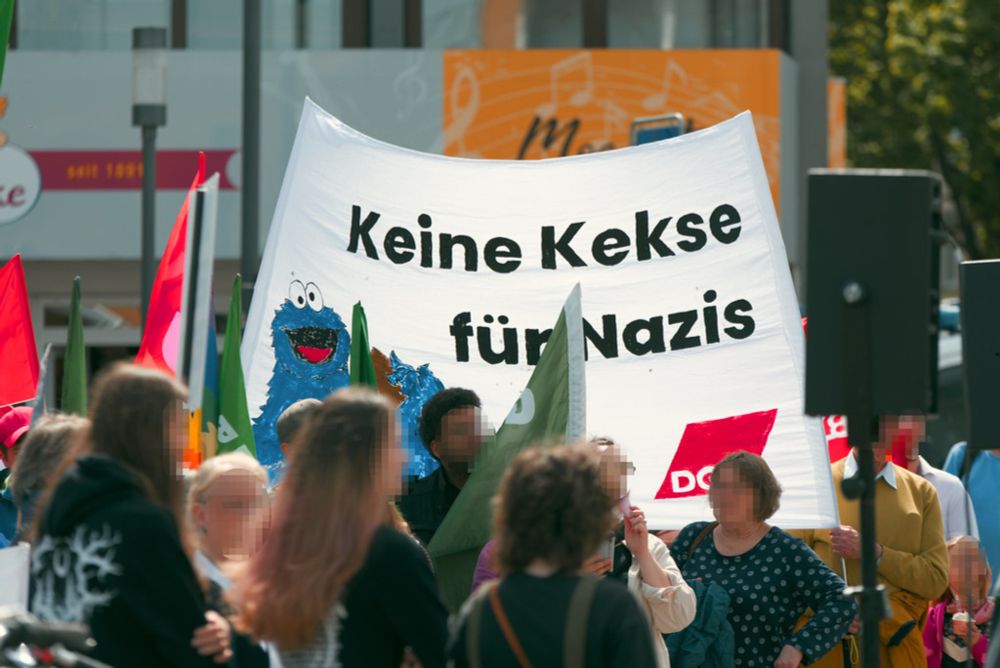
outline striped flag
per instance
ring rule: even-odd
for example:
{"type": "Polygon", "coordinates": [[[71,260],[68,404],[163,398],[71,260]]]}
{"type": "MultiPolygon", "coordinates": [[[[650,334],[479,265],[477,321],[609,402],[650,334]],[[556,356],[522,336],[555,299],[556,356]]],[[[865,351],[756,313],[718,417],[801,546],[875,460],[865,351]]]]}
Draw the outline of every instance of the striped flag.
{"type": "Polygon", "coordinates": [[[152,289],[143,337],[135,362],[140,365],[158,368],[172,375],[176,375],[178,368],[178,352],[181,334],[181,312],[183,293],[189,205],[194,193],[205,181],[205,153],[199,153],[198,170],[180,209],[159,266],[156,278],[152,289]]]}

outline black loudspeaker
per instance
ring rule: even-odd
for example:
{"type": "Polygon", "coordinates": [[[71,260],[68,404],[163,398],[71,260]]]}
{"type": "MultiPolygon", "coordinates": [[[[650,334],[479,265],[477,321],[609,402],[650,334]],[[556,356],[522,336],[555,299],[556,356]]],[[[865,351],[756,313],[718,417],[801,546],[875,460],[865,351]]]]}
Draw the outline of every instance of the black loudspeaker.
{"type": "Polygon", "coordinates": [[[971,449],[1000,449],[1000,420],[997,415],[1000,408],[1000,260],[982,261],[960,263],[960,286],[963,371],[968,424],[968,444],[971,449]]]}
{"type": "Polygon", "coordinates": [[[863,288],[862,308],[866,309],[867,373],[870,380],[870,415],[894,415],[936,412],[938,357],[939,265],[941,181],[937,175],[923,171],[895,170],[816,170],[808,172],[808,241],[806,383],[806,413],[813,415],[848,414],[848,395],[857,396],[859,387],[849,387],[849,367],[854,364],[852,377],[858,378],[858,360],[847,354],[849,332],[846,321],[845,288],[854,282],[863,288]]]}

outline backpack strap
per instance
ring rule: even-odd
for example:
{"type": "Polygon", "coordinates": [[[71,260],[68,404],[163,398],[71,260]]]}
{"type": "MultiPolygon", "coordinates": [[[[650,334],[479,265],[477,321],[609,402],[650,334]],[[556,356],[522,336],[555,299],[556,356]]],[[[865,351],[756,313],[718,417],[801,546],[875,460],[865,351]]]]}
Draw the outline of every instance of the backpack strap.
{"type": "Polygon", "coordinates": [[[687,557],[690,558],[694,552],[704,539],[719,525],[719,521],[713,521],[705,526],[694,539],[687,550],[687,557]]]}
{"type": "Polygon", "coordinates": [[[521,668],[531,668],[531,664],[512,627],[499,599],[498,588],[494,587],[489,593],[489,598],[493,613],[509,646],[517,659],[521,668]]]}
{"type": "Polygon", "coordinates": [[[469,668],[481,668],[480,633],[485,604],[489,594],[497,585],[497,581],[490,581],[482,585],[475,593],[468,609],[466,632],[466,651],[469,668]]]}
{"type": "Polygon", "coordinates": [[[579,668],[585,665],[586,653],[587,628],[594,595],[601,579],[595,576],[583,576],[577,584],[571,597],[567,618],[564,642],[564,665],[568,668],[579,668]]]}

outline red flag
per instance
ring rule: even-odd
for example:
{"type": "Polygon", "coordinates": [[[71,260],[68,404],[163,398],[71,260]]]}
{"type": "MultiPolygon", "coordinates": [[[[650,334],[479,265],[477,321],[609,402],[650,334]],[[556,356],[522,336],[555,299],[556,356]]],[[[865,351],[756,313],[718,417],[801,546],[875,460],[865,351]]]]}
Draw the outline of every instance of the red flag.
{"type": "MultiPolygon", "coordinates": [[[[848,441],[846,416],[829,416],[823,418],[823,423],[830,461],[832,464],[847,456],[851,449],[848,441]]],[[[801,321],[804,333],[808,334],[808,317],[802,317],[801,321]]]]}
{"type": "Polygon", "coordinates": [[[16,255],[0,269],[0,370],[0,406],[29,401],[35,397],[39,376],[39,363],[25,279],[20,255],[16,255]]]}
{"type": "Polygon", "coordinates": [[[199,155],[198,171],[181,207],[161,260],[151,294],[149,310],[140,348],[135,360],[137,364],[158,368],[171,374],[175,374],[180,336],[180,327],[185,261],[186,232],[190,199],[195,190],[204,183],[206,170],[205,156],[202,151],[199,155]]]}

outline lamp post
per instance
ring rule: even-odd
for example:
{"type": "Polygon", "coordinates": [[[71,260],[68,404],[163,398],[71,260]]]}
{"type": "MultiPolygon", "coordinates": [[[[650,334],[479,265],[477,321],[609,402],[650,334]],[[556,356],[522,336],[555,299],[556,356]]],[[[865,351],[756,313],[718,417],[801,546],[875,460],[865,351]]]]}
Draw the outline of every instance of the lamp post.
{"type": "Polygon", "coordinates": [[[138,27],[133,30],[132,125],[141,128],[142,143],[141,266],[141,304],[142,324],[144,329],[148,312],[151,292],[155,276],[154,265],[155,241],[155,185],[156,181],[155,158],[156,129],[166,124],[166,50],[167,30],[161,27],[138,27]]]}

